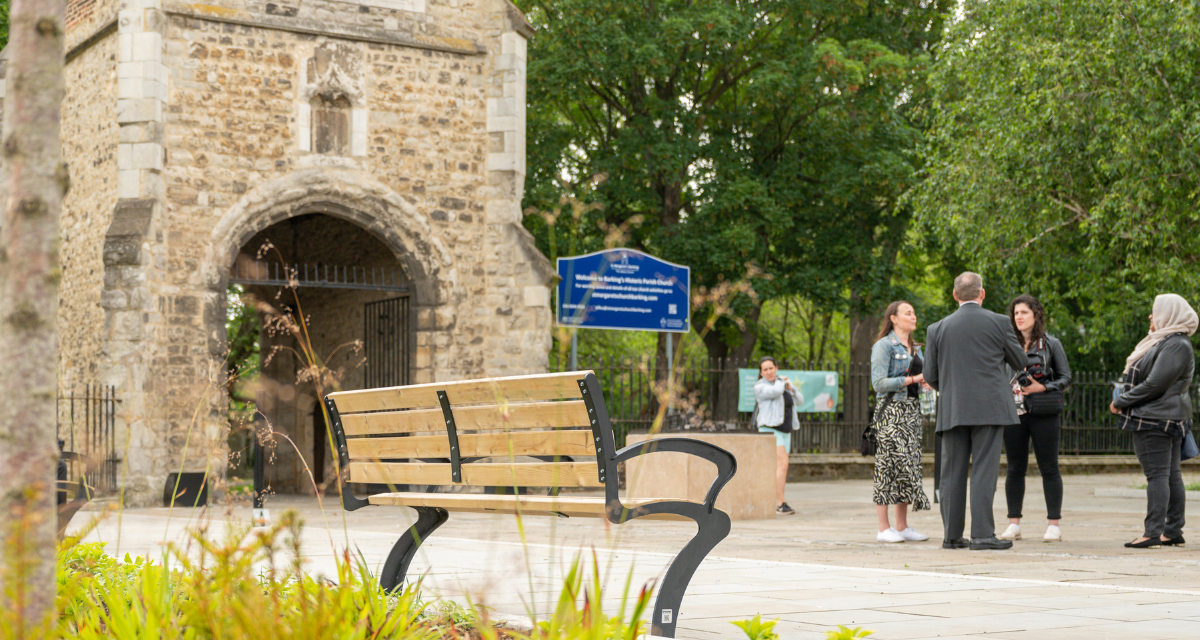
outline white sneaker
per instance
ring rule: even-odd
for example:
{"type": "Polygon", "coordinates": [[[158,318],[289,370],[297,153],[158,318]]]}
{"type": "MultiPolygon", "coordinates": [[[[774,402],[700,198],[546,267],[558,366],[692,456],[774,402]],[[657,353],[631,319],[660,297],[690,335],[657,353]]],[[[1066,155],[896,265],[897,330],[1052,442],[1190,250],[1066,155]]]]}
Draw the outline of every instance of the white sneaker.
{"type": "Polygon", "coordinates": [[[1010,523],[1005,531],[1001,534],[997,536],[998,539],[1003,540],[1021,540],[1022,538],[1020,531],[1020,526],[1015,524],[1010,523]]]}
{"type": "Polygon", "coordinates": [[[906,541],[925,541],[929,539],[929,536],[919,532],[911,527],[909,527],[897,533],[906,541]]]}
{"type": "Polygon", "coordinates": [[[878,532],[877,539],[878,542],[893,543],[901,543],[905,541],[905,538],[893,528],[891,528],[878,532]]]}
{"type": "Polygon", "coordinates": [[[1061,542],[1062,540],[1060,527],[1053,525],[1049,525],[1046,532],[1043,537],[1043,542],[1061,542]]]}

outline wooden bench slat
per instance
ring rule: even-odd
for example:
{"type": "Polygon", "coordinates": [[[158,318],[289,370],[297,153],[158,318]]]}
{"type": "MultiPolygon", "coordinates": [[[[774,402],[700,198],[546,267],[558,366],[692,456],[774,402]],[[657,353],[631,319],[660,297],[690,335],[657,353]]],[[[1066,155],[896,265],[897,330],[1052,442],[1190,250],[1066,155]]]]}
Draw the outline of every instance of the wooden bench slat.
{"type": "MultiPolygon", "coordinates": [[[[586,405],[582,400],[550,402],[534,402],[518,404],[495,404],[459,407],[453,407],[453,395],[451,397],[456,428],[460,431],[561,428],[590,426],[586,405]]],[[[359,414],[341,414],[341,421],[345,432],[348,436],[427,432],[445,432],[446,426],[442,411],[438,408],[359,414]]]]}
{"type": "MultiPolygon", "coordinates": [[[[526,486],[549,487],[604,487],[598,478],[597,464],[593,462],[585,463],[574,462],[570,463],[471,463],[462,465],[462,485],[509,487],[526,486]]],[[[451,465],[444,463],[400,463],[352,462],[349,466],[351,483],[454,485],[451,474],[451,465]]]]}
{"type": "MultiPolygon", "coordinates": [[[[603,517],[605,512],[605,499],[600,497],[504,495],[417,493],[400,492],[373,495],[369,497],[370,504],[418,507],[437,507],[459,512],[464,511],[482,513],[520,513],[524,515],[548,516],[561,514],[573,517],[603,517]]],[[[623,505],[631,510],[641,506],[664,501],[656,499],[628,499],[623,501],[623,505]]],[[[691,521],[687,518],[674,514],[653,514],[643,518],[648,519],[691,521]]]]}
{"type": "MultiPolygon", "coordinates": [[[[458,439],[460,457],[495,457],[543,455],[578,456],[595,456],[595,447],[591,431],[569,431],[550,431],[518,432],[495,434],[459,434],[458,439]]],[[[381,438],[355,438],[346,440],[350,459],[373,461],[392,458],[437,458],[446,457],[448,443],[446,435],[381,438]]]]}
{"type": "Polygon", "coordinates": [[[440,406],[437,391],[445,390],[452,405],[490,403],[499,404],[504,402],[567,399],[580,398],[580,390],[577,381],[585,377],[588,371],[432,383],[399,387],[339,392],[329,394],[335,401],[341,415],[360,412],[419,408],[440,406]]]}

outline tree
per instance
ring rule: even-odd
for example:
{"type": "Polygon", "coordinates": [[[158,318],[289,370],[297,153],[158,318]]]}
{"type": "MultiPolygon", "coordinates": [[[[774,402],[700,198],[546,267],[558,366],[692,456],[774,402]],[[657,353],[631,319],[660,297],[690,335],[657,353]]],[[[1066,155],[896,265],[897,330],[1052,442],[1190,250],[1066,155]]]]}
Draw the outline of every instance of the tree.
{"type": "MultiPolygon", "coordinates": [[[[749,2],[530,0],[521,4],[541,29],[530,45],[530,186],[525,202],[543,210],[554,205],[564,188],[571,196],[605,205],[581,222],[608,229],[633,219],[628,244],[692,266],[694,283],[708,287],[747,276],[751,266],[772,276],[753,281],[758,297],[740,296],[733,308],[741,323],[722,318],[705,340],[710,356],[745,360],[754,351],[756,322],[764,299],[796,294],[840,310],[848,291],[872,290],[875,282],[891,283],[868,238],[902,236],[907,217],[896,217],[893,203],[913,169],[908,159],[916,140],[902,112],[914,97],[925,50],[939,32],[946,2],[828,3],[794,0],[749,2]]],[[[710,307],[693,313],[693,322],[702,327],[712,319],[710,307]]],[[[549,230],[535,219],[529,226],[542,239],[549,230]]]]}
{"type": "Polygon", "coordinates": [[[936,96],[927,156],[928,174],[911,198],[926,232],[943,238],[961,255],[976,259],[975,269],[995,276],[992,281],[1012,294],[1023,289],[1041,297],[1059,334],[1082,349],[1106,354],[1088,365],[1116,367],[1145,328],[1145,316],[1155,293],[1173,291],[1192,298],[1200,279],[1196,266],[1200,251],[1196,184],[1200,184],[1200,33],[1200,7],[1192,3],[1167,3],[1150,0],[1083,0],[1066,4],[1047,0],[971,0],[964,5],[964,19],[951,29],[930,81],[936,96]]]}
{"type": "Polygon", "coordinates": [[[59,115],[64,94],[63,65],[63,31],[65,4],[62,0],[18,0],[12,7],[4,134],[2,148],[4,180],[4,216],[0,233],[0,363],[0,384],[7,400],[0,405],[0,521],[4,523],[5,561],[3,565],[3,608],[14,637],[30,637],[48,629],[54,618],[56,530],[55,493],[57,450],[55,439],[56,339],[57,284],[59,276],[57,249],[59,212],[68,185],[59,136],[59,115]]]}

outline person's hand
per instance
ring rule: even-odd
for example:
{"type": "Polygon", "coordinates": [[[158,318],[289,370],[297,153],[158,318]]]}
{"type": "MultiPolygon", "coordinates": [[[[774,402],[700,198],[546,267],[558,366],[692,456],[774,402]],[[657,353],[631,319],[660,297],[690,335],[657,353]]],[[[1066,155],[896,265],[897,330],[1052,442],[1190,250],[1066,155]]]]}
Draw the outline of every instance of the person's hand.
{"type": "Polygon", "coordinates": [[[794,388],[791,383],[789,379],[785,377],[780,377],[785,383],[785,389],[789,391],[794,391],[794,388]]]}
{"type": "Polygon", "coordinates": [[[931,385],[923,381],[920,383],[923,390],[931,390],[933,389],[931,385]]]}
{"type": "Polygon", "coordinates": [[[1115,407],[1115,404],[1111,403],[1110,402],[1109,408],[1110,412],[1114,414],[1120,414],[1121,410],[1115,407]]]}
{"type": "Polygon", "coordinates": [[[1027,395],[1031,394],[1042,393],[1046,391],[1046,387],[1041,383],[1035,380],[1031,382],[1031,384],[1022,388],[1022,392],[1027,395]]]}
{"type": "Polygon", "coordinates": [[[924,374],[918,374],[912,377],[911,375],[912,384],[924,384],[924,374]]]}

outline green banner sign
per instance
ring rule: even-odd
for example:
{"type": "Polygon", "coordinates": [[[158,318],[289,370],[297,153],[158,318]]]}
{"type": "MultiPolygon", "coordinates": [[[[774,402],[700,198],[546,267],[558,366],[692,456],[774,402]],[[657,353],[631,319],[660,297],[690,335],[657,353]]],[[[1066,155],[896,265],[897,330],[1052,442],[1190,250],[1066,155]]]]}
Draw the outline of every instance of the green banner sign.
{"type": "MultiPolygon", "coordinates": [[[[779,376],[788,378],[803,396],[803,401],[797,409],[800,413],[835,412],[838,401],[838,376],[837,372],[811,371],[779,370],[779,376]]],[[[759,374],[758,369],[739,369],[739,394],[738,411],[749,412],[753,411],[755,403],[753,388],[759,374]]]]}

